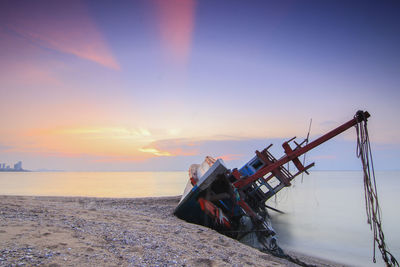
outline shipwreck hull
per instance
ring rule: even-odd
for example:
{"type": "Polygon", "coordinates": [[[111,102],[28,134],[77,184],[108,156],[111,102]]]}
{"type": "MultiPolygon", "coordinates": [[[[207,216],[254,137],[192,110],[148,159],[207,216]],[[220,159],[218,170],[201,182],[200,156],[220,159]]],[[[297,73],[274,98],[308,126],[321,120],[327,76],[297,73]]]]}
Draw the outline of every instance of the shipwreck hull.
{"type": "MultiPolygon", "coordinates": [[[[228,170],[224,164],[222,160],[216,160],[208,169],[195,185],[191,184],[190,179],[187,185],[180,201],[173,214],[184,220],[189,222],[203,225],[209,227],[213,225],[212,217],[211,219],[202,209],[200,204],[199,199],[210,186],[218,177],[220,175],[222,175],[228,170]]],[[[202,165],[204,173],[204,163],[201,165],[197,165],[199,169],[202,165]]]]}
{"type": "MultiPolygon", "coordinates": [[[[238,203],[240,196],[232,187],[232,182],[231,171],[227,169],[221,159],[212,161],[215,163],[209,165],[208,170],[204,172],[206,160],[201,164],[193,165],[199,168],[199,174],[202,170],[203,175],[192,185],[193,179],[189,180],[182,197],[174,212],[176,216],[188,222],[206,226],[230,237],[237,239],[241,242],[256,248],[261,249],[276,247],[275,233],[270,226],[266,230],[264,225],[270,225],[267,211],[257,217],[260,219],[255,223],[252,218],[248,216],[238,203]]],[[[193,176],[193,168],[191,167],[190,171],[193,176]]]]}
{"type": "Polygon", "coordinates": [[[313,141],[308,144],[308,138],[298,144],[293,138],[283,143],[282,147],[285,154],[277,160],[268,150],[272,144],[261,151],[256,151],[254,157],[240,169],[228,169],[221,159],[216,160],[207,156],[202,164],[193,164],[189,169],[189,180],[181,199],[174,212],[176,216],[184,220],[209,227],[258,249],[269,251],[279,255],[282,251],[277,244],[275,232],[271,224],[267,209],[267,201],[285,187],[291,186],[291,181],[297,176],[303,173],[308,174],[307,170],[312,167],[314,163],[304,166],[299,157],[314,148],[352,127],[366,121],[369,116],[369,112],[358,111],[353,119],[313,141]],[[284,166],[290,162],[295,166],[296,172],[292,173],[284,166]]]}

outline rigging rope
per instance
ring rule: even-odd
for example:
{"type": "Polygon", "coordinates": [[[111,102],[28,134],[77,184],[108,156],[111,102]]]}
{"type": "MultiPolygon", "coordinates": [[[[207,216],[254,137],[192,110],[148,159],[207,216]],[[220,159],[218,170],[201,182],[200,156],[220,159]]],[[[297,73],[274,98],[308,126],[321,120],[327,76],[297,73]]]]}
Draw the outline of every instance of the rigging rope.
{"type": "Polygon", "coordinates": [[[359,121],[356,125],[357,137],[357,155],[361,160],[363,169],[364,183],[364,192],[367,218],[367,222],[373,232],[373,262],[376,263],[376,246],[377,244],[382,256],[382,257],[387,266],[399,266],[398,262],[395,258],[389,251],[386,245],[382,228],[381,210],[379,205],[374,168],[372,157],[371,145],[370,144],[367,126],[367,119],[358,117],[359,121]]]}

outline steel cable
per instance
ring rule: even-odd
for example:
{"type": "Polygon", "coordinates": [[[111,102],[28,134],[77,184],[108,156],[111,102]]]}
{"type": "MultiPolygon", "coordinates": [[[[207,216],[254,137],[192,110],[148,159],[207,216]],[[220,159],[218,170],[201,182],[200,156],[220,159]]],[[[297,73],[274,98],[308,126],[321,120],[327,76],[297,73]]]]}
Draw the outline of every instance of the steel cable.
{"type": "Polygon", "coordinates": [[[398,262],[393,255],[389,252],[384,239],[384,234],[382,228],[382,223],[381,210],[379,204],[374,167],[372,157],[371,144],[370,144],[366,118],[362,118],[356,126],[357,136],[357,156],[361,159],[363,171],[364,183],[364,192],[367,221],[373,234],[373,262],[376,263],[376,247],[377,245],[382,255],[382,257],[387,266],[399,266],[398,262]]]}

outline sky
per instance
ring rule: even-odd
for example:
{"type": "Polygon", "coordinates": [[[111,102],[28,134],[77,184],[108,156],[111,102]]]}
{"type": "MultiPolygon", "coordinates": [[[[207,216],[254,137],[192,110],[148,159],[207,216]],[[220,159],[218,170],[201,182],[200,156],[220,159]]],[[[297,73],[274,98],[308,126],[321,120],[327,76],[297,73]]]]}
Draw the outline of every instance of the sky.
{"type": "MultiPolygon", "coordinates": [[[[260,150],[272,143],[275,157],[283,156],[282,142],[296,135],[300,140],[306,136],[312,118],[311,140],[352,119],[357,110],[366,110],[372,113],[368,123],[376,168],[382,170],[400,169],[400,128],[398,115],[400,111],[400,5],[398,1],[329,1],[141,0],[119,1],[85,0],[35,1],[1,0],[0,7],[0,162],[10,165],[21,160],[25,169],[49,169],[75,171],[152,171],[187,170],[191,163],[200,163],[206,155],[224,159],[229,168],[239,167],[253,157],[256,149],[260,150]]],[[[316,161],[316,170],[360,170],[361,165],[356,157],[355,129],[350,130],[307,154],[307,161],[316,161]]]]}

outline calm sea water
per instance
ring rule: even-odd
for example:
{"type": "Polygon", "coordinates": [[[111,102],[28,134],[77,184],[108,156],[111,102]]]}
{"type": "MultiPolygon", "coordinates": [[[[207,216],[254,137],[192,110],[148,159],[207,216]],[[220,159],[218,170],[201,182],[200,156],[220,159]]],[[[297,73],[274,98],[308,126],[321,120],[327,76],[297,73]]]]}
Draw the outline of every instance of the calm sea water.
{"type": "MultiPolygon", "coordinates": [[[[339,172],[312,172],[309,176],[305,175],[301,183],[301,176],[295,181],[294,186],[282,190],[277,198],[271,201],[270,205],[286,212],[286,214],[271,213],[275,230],[279,233],[279,240],[282,247],[296,251],[356,266],[384,266],[379,249],[376,254],[377,264],[372,263],[372,233],[366,221],[362,172],[347,172],[341,171],[339,172]]],[[[377,183],[379,200],[383,217],[383,227],[386,242],[390,250],[399,261],[400,257],[400,232],[399,228],[400,218],[400,172],[377,172],[377,183]]]]}
{"type": "Polygon", "coordinates": [[[100,197],[126,197],[130,198],[135,197],[170,196],[181,195],[187,182],[187,172],[13,172],[4,173],[0,172],[0,194],[5,195],[24,195],[47,196],[77,196],[100,197]]]}
{"type": "MultiPolygon", "coordinates": [[[[282,210],[286,214],[279,214],[271,211],[273,225],[279,236],[279,244],[284,248],[322,258],[357,266],[385,266],[378,251],[376,256],[378,263],[372,264],[372,235],[366,222],[364,202],[362,176],[361,172],[320,172],[314,171],[309,176],[305,175],[302,183],[299,176],[292,187],[282,190],[275,199],[270,200],[268,204],[282,210]]],[[[183,172],[41,172],[19,173],[0,173],[0,195],[70,196],[111,197],[133,197],[172,196],[182,194],[187,181],[187,171],[183,172]]],[[[400,172],[377,172],[378,193],[383,215],[383,228],[386,235],[386,241],[394,255],[400,260],[400,231],[398,226],[400,222],[400,172]]]]}

